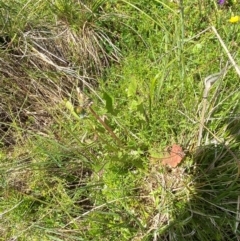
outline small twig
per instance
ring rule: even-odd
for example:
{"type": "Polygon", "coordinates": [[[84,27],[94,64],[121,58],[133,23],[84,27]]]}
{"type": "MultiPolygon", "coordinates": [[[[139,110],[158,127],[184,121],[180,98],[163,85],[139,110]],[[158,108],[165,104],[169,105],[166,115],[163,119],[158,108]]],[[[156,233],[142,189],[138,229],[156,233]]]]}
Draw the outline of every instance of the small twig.
{"type": "Polygon", "coordinates": [[[223,76],[226,72],[228,67],[226,66],[218,73],[213,74],[208,76],[204,79],[204,86],[205,86],[203,94],[203,106],[200,119],[199,134],[198,139],[197,146],[200,146],[202,138],[203,129],[204,129],[205,118],[205,114],[207,106],[207,100],[210,89],[213,84],[223,76]]]}
{"type": "Polygon", "coordinates": [[[235,228],[234,232],[236,233],[239,225],[240,217],[240,196],[238,196],[237,204],[236,219],[235,228]]]}
{"type": "Polygon", "coordinates": [[[180,110],[177,110],[177,112],[178,112],[184,116],[190,121],[194,124],[198,123],[197,122],[189,117],[189,116],[180,110]]]}
{"type": "Polygon", "coordinates": [[[10,212],[19,206],[23,201],[23,200],[19,202],[11,208],[7,210],[0,214],[0,219],[2,219],[5,214],[10,212]]]}
{"type": "Polygon", "coordinates": [[[235,69],[237,73],[239,76],[240,78],[240,70],[239,66],[238,66],[230,53],[227,48],[221,37],[218,33],[215,27],[213,26],[212,25],[212,29],[215,34],[217,37],[219,41],[226,53],[231,63],[235,69]]]}
{"type": "Polygon", "coordinates": [[[185,40],[186,43],[194,39],[199,37],[201,35],[208,31],[210,31],[208,30],[212,27],[210,27],[206,28],[206,29],[191,37],[185,40]]]}
{"type": "Polygon", "coordinates": [[[102,208],[108,205],[109,204],[111,204],[120,200],[123,200],[131,197],[123,197],[121,198],[115,199],[110,201],[98,206],[93,207],[92,209],[86,212],[75,218],[69,222],[65,225],[64,226],[63,228],[65,228],[71,224],[75,222],[83,217],[88,215],[93,212],[102,208]]]}

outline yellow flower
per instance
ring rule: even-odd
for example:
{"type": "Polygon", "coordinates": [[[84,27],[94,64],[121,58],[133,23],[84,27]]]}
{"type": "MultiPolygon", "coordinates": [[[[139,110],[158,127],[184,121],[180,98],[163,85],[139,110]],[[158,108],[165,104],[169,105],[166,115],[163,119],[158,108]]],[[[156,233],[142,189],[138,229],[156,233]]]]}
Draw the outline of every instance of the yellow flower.
{"type": "Polygon", "coordinates": [[[240,16],[234,16],[230,18],[229,21],[231,23],[236,23],[240,21],[240,16]]]}

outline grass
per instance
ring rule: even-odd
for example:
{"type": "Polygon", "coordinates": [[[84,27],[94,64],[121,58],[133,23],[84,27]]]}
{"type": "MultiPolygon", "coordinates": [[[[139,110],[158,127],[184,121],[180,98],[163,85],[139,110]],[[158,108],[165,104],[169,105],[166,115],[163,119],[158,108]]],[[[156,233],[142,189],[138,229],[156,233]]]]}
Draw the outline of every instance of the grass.
{"type": "Polygon", "coordinates": [[[0,240],[144,240],[148,241],[167,240],[239,240],[239,100],[238,73],[232,66],[225,49],[211,26],[215,26],[231,57],[238,63],[239,23],[232,24],[227,21],[233,15],[238,15],[238,3],[230,2],[221,7],[214,1],[183,1],[178,2],[158,1],[87,1],[12,1],[6,4],[1,2],[3,16],[1,20],[1,46],[0,115],[1,148],[0,153],[0,204],[0,240]],[[173,143],[183,146],[185,154],[183,161],[175,169],[161,164],[173,143]],[[207,99],[203,98],[205,80],[223,69],[227,64],[230,69],[209,88],[207,99]]]}

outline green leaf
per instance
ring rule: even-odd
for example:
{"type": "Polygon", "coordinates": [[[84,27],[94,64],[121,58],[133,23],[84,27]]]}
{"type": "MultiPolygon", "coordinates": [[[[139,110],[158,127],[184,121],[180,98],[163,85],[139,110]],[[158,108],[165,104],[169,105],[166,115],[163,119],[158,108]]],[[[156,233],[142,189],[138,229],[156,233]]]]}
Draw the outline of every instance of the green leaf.
{"type": "Polygon", "coordinates": [[[136,95],[137,87],[137,83],[136,79],[132,79],[130,83],[129,84],[127,91],[127,96],[130,97],[135,96],[136,95]]]}
{"type": "Polygon", "coordinates": [[[66,101],[65,103],[65,107],[70,111],[71,115],[72,115],[78,120],[82,119],[77,115],[77,114],[74,109],[74,107],[70,101],[66,101]]]}
{"type": "Polygon", "coordinates": [[[113,103],[113,99],[108,93],[104,92],[103,97],[103,98],[106,102],[105,108],[106,107],[108,113],[114,114],[113,103]]]}

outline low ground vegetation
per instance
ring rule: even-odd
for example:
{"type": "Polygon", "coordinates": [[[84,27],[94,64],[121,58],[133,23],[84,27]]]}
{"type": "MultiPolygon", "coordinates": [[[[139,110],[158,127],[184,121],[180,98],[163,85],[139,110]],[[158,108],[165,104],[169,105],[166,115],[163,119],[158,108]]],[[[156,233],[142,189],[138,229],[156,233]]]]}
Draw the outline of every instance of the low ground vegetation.
{"type": "Polygon", "coordinates": [[[0,1],[1,10],[0,29],[1,74],[0,85],[0,171],[0,240],[73,240],[143,240],[147,241],[168,240],[200,240],[239,240],[239,217],[240,189],[239,176],[240,171],[239,144],[240,111],[239,98],[239,25],[239,3],[234,1],[177,1],[115,0],[68,1],[64,0],[20,1],[0,1]]]}

